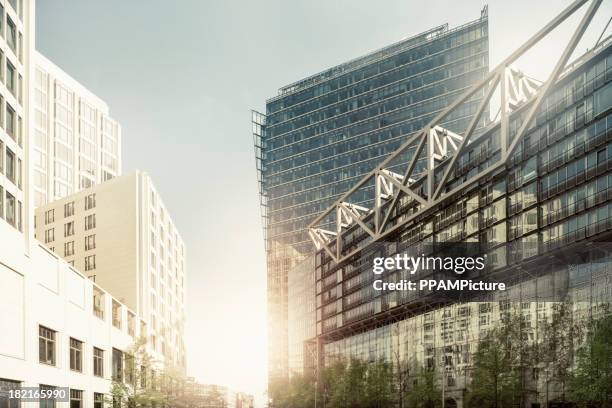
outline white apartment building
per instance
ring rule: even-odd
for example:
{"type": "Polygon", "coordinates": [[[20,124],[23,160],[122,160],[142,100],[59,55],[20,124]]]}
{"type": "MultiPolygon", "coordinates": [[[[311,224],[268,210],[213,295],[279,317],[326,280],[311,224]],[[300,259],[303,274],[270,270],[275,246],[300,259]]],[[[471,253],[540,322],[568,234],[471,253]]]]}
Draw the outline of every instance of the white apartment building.
{"type": "MultiPolygon", "coordinates": [[[[117,176],[121,171],[120,128],[108,115],[108,106],[35,51],[34,31],[35,5],[33,0],[0,0],[0,309],[0,407],[102,407],[104,395],[110,390],[112,376],[121,372],[124,362],[123,353],[141,336],[149,337],[158,350],[163,350],[166,336],[181,332],[180,340],[172,339],[181,346],[180,360],[184,363],[182,328],[184,281],[184,247],[170,223],[165,225],[165,212],[152,186],[139,184],[138,196],[147,191],[152,204],[126,212],[135,231],[130,236],[135,244],[128,249],[139,266],[131,275],[137,278],[134,289],[147,273],[155,271],[165,278],[166,270],[181,265],[180,318],[177,311],[167,312],[163,300],[157,305],[157,290],[161,290],[160,299],[171,298],[170,304],[178,304],[177,297],[156,286],[156,294],[141,300],[142,293],[133,290],[134,298],[120,291],[121,285],[114,284],[120,295],[106,291],[92,275],[104,276],[104,267],[97,271],[82,266],[75,267],[34,239],[34,207],[117,176]],[[17,387],[69,387],[68,402],[41,401],[20,403],[8,399],[8,390],[17,387]],[[134,238],[145,231],[153,239],[162,233],[159,246],[134,238]],[[126,298],[141,311],[152,302],[154,311],[141,318],[135,307],[126,306],[126,298]],[[159,329],[150,335],[146,322],[151,317],[159,329]],[[164,331],[166,322],[180,322],[179,329],[164,331]],[[162,266],[148,265],[149,259],[169,260],[162,266]],[[151,255],[139,255],[151,249],[151,255]]],[[[99,202],[101,211],[93,210],[101,223],[125,210],[123,197],[117,197],[111,206],[101,189],[99,202]]],[[[107,222],[109,229],[94,230],[99,248],[105,248],[107,232],[115,232],[118,225],[107,222]]],[[[179,276],[163,283],[176,289],[179,276]]],[[[98,255],[104,264],[107,258],[101,250],[98,255]]],[[[152,357],[161,360],[161,352],[154,352],[152,357]]],[[[123,249],[123,261],[131,256],[123,249]]],[[[127,273],[124,282],[131,279],[127,273]]]]}
{"type": "Polygon", "coordinates": [[[124,363],[124,354],[140,335],[146,335],[146,324],[138,319],[136,314],[66,262],[39,243],[32,245],[26,254],[23,235],[5,222],[0,222],[0,302],[3,311],[0,315],[0,400],[0,407],[58,407],[103,408],[104,395],[109,393],[112,377],[120,373],[124,363]],[[40,401],[17,404],[16,400],[8,400],[8,390],[16,387],[34,387],[38,388],[69,387],[68,395],[71,402],[40,401]]]}
{"type": "Polygon", "coordinates": [[[166,359],[170,359],[175,366],[185,367],[184,337],[185,299],[185,245],[149,176],[142,172],[136,172],[121,176],[42,206],[36,209],[36,237],[49,248],[133,310],[146,321],[149,329],[149,346],[166,359]]]}
{"type": "Polygon", "coordinates": [[[32,69],[31,60],[34,47],[34,15],[33,4],[28,0],[0,0],[0,223],[7,223],[19,231],[28,231],[30,220],[28,192],[25,187],[25,181],[28,176],[28,169],[25,164],[29,156],[29,141],[26,137],[29,117],[29,81],[32,69]]]}
{"type": "Polygon", "coordinates": [[[32,138],[32,161],[34,205],[36,207],[66,196],[117,176],[121,174],[121,129],[119,124],[109,116],[109,109],[107,104],[38,52],[34,51],[33,111],[32,138]]]}

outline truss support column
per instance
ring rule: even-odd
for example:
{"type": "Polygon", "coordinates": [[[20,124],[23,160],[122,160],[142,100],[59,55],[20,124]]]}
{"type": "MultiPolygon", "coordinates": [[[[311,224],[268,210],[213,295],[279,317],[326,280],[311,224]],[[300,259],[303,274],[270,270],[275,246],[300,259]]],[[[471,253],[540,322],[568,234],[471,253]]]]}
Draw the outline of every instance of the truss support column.
{"type": "Polygon", "coordinates": [[[508,134],[509,126],[507,106],[508,106],[508,83],[507,66],[503,65],[500,69],[500,74],[502,79],[500,85],[500,94],[501,98],[500,111],[500,139],[501,153],[502,157],[506,157],[506,154],[508,146],[508,134]]]}
{"type": "Polygon", "coordinates": [[[435,144],[433,132],[437,131],[432,127],[428,126],[425,130],[425,134],[428,152],[427,159],[427,202],[430,203],[433,201],[434,174],[434,163],[435,144]]]}
{"type": "MultiPolygon", "coordinates": [[[[381,194],[382,194],[381,178],[380,172],[376,172],[375,175],[375,195],[374,210],[375,214],[374,231],[377,236],[381,230],[380,225],[380,220],[382,200],[381,194]]],[[[378,170],[381,171],[383,169],[378,170]]]]}
{"type": "Polygon", "coordinates": [[[342,249],[342,226],[343,220],[341,203],[336,206],[336,228],[337,232],[336,237],[336,246],[335,250],[337,259],[341,259],[342,249]]]}

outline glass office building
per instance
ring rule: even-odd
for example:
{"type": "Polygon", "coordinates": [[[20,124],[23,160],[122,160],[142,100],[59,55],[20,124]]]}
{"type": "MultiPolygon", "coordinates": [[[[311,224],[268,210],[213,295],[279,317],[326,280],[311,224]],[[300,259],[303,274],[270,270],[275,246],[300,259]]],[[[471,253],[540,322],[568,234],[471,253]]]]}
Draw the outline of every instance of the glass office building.
{"type": "MultiPolygon", "coordinates": [[[[316,253],[317,334],[323,358],[318,364],[326,364],[339,357],[376,361],[384,359],[395,364],[397,359],[431,371],[435,368],[446,388],[449,406],[458,406],[464,398],[476,345],[496,323],[515,315],[520,316],[525,342],[536,342],[553,309],[568,304],[577,319],[594,319],[611,313],[612,233],[612,43],[609,38],[573,64],[553,86],[536,112],[534,120],[510,157],[501,168],[478,181],[470,182],[471,178],[483,173],[500,159],[501,141],[500,122],[489,123],[459,155],[445,187],[450,191],[463,186],[431,207],[419,208],[418,202],[406,196],[391,216],[392,221],[416,213],[415,221],[401,225],[381,243],[374,244],[358,225],[347,229],[343,237],[344,242],[364,242],[359,254],[337,263],[323,248],[316,253]],[[428,245],[449,242],[473,242],[489,256],[485,278],[508,283],[509,290],[482,295],[467,294],[462,298],[445,297],[433,292],[399,291],[376,291],[373,286],[376,279],[392,282],[414,278],[405,270],[394,270],[379,276],[372,273],[372,259],[412,250],[420,255],[428,245]]],[[[563,390],[559,384],[550,384],[539,371],[545,366],[536,360],[525,380],[525,406],[543,406],[544,399],[562,397],[563,390]]],[[[517,133],[532,103],[532,99],[514,109],[509,118],[509,141],[517,133]]],[[[430,275],[419,275],[417,279],[432,279],[435,275],[430,275]]]]}
{"type": "MultiPolygon", "coordinates": [[[[451,30],[445,24],[281,88],[278,95],[266,101],[265,114],[253,112],[253,129],[266,241],[268,276],[269,365],[270,378],[288,375],[288,288],[290,271],[315,250],[308,236],[307,225],[357,181],[403,143],[409,135],[420,129],[448,104],[488,72],[488,16],[485,8],[478,19],[451,30]]],[[[448,118],[445,127],[462,132],[468,122],[459,114],[448,118]]],[[[464,114],[477,107],[477,96],[464,114]]]]}

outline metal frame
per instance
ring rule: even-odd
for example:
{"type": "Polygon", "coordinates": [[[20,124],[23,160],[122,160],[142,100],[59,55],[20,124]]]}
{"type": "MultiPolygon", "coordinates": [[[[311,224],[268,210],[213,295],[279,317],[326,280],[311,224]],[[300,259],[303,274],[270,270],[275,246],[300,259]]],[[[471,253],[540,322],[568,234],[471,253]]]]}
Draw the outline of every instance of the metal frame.
{"type": "Polygon", "coordinates": [[[312,222],[309,226],[309,234],[317,250],[324,249],[334,261],[341,262],[351,257],[373,242],[382,240],[409,222],[461,191],[505,166],[530,126],[538,110],[551,87],[560,77],[578,43],[603,0],[576,0],[504,60],[486,76],[441,112],[425,127],[408,138],[406,142],[312,222]],[[499,84],[500,100],[501,152],[500,159],[480,173],[449,190],[446,185],[459,157],[469,143],[499,84]],[[591,3],[546,81],[540,84],[510,66],[514,62],[585,4],[591,3]],[[441,122],[463,104],[478,96],[481,91],[484,95],[463,134],[459,135],[442,128],[441,122]],[[342,234],[355,226],[370,235],[363,246],[344,254],[342,234]],[[349,197],[373,181],[375,185],[373,201],[375,206],[371,209],[351,203],[349,197]],[[390,224],[391,215],[401,197],[407,197],[413,201],[418,211],[390,224]],[[512,111],[527,104],[525,119],[512,139],[509,134],[509,118],[512,111]],[[393,161],[409,153],[415,148],[402,176],[389,167],[397,168],[393,161]],[[421,174],[413,173],[426,145],[427,166],[421,174]],[[335,223],[335,231],[330,231],[319,226],[335,223]],[[443,173],[438,182],[435,175],[443,173]],[[335,221],[325,221],[335,215],[335,221]],[[335,238],[335,248],[329,246],[335,238]]]}

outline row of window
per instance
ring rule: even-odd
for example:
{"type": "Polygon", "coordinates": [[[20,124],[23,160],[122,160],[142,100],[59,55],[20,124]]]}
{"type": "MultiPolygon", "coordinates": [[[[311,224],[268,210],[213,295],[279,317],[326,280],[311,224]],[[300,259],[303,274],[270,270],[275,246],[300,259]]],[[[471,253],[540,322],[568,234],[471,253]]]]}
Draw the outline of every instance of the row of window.
{"type": "MultiPolygon", "coordinates": [[[[89,210],[95,208],[96,204],[96,193],[85,196],[84,205],[84,209],[89,210]]],[[[64,217],[69,217],[74,215],[74,201],[64,204],[64,217]]],[[[55,209],[50,209],[45,212],[45,224],[49,224],[55,222],[55,209]]]]}
{"type": "MultiPolygon", "coordinates": [[[[69,398],[70,408],[84,408],[84,399],[83,394],[85,393],[81,390],[71,388],[69,391],[69,398]]],[[[103,393],[93,392],[93,408],[103,408],[105,405],[105,397],[103,393]]],[[[39,399],[39,408],[56,408],[57,404],[56,398],[39,399]]],[[[21,386],[19,382],[6,380],[0,380],[0,385],[4,386],[2,390],[17,389],[21,386]]],[[[15,408],[20,406],[16,399],[12,399],[7,401],[3,399],[0,399],[0,407],[15,408]]],[[[58,388],[55,386],[40,384],[38,388],[42,391],[52,391],[58,388]]]]}
{"type": "MultiPolygon", "coordinates": [[[[96,214],[89,214],[84,219],[84,230],[87,231],[96,228],[96,214]]],[[[64,237],[68,237],[73,236],[75,232],[74,221],[69,222],[64,224],[64,237]]],[[[55,228],[50,228],[45,230],[45,243],[52,243],[55,239],[55,228]]],[[[87,250],[95,248],[95,235],[91,235],[86,238],[85,243],[86,247],[85,249],[87,250]],[[94,237],[90,239],[90,237],[94,237]]]]}
{"type": "MultiPolygon", "coordinates": [[[[57,332],[44,326],[39,326],[39,362],[46,365],[57,366],[58,349],[57,332]]],[[[76,338],[69,337],[69,366],[72,371],[83,373],[84,369],[83,359],[84,355],[84,343],[76,338]]],[[[105,353],[103,349],[94,346],[92,349],[92,372],[94,376],[104,378],[104,365],[105,353]]],[[[113,348],[112,353],[112,370],[113,378],[121,378],[123,354],[120,350],[113,348]]]]}
{"type": "MultiPolygon", "coordinates": [[[[13,52],[21,61],[23,52],[23,35],[19,32],[15,23],[11,17],[5,12],[4,7],[0,5],[0,35],[5,39],[7,44],[13,52]]],[[[15,2],[9,1],[10,4],[15,2]]],[[[22,13],[19,10],[18,13],[22,13]]],[[[21,4],[21,0],[19,3],[21,4]]]]}

